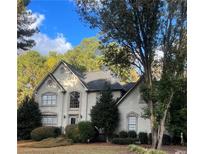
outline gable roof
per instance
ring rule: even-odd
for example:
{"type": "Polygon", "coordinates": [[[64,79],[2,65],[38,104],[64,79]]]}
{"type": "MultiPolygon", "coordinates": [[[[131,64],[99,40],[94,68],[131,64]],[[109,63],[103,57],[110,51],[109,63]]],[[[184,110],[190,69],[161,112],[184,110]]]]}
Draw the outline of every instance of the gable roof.
{"type": "Polygon", "coordinates": [[[66,61],[62,60],[60,60],[53,68],[50,73],[48,73],[46,77],[39,83],[35,90],[35,91],[39,89],[39,88],[44,82],[47,78],[49,76],[53,79],[62,90],[62,91],[66,92],[64,88],[55,77],[53,74],[59,67],[62,64],[78,78],[80,82],[84,87],[86,91],[91,92],[104,90],[105,87],[104,86],[107,81],[109,81],[111,84],[111,89],[114,91],[119,91],[126,92],[130,89],[135,85],[135,82],[134,82],[123,84],[122,83],[119,78],[113,75],[111,71],[107,70],[103,71],[103,70],[91,72],[82,73],[78,70],[72,65],[68,64],[66,61]]]}
{"type": "Polygon", "coordinates": [[[117,105],[119,105],[125,98],[129,96],[134,89],[143,81],[143,77],[139,77],[141,78],[135,83],[135,85],[126,92],[123,97],[120,98],[116,104],[117,105]]]}
{"type": "Polygon", "coordinates": [[[51,75],[50,71],[44,78],[37,86],[34,91],[35,92],[38,90],[47,79],[49,77],[53,80],[62,91],[62,92],[66,92],[66,90],[64,88],[53,75],[52,73],[51,75]]]}

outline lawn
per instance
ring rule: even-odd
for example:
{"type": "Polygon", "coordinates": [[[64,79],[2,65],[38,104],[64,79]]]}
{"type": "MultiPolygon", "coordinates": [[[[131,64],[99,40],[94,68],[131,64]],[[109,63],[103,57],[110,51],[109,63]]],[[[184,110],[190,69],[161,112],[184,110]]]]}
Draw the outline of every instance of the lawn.
{"type": "MultiPolygon", "coordinates": [[[[66,146],[57,147],[49,148],[35,148],[25,147],[28,146],[33,143],[35,142],[27,141],[25,142],[18,142],[18,154],[134,154],[136,153],[129,152],[127,146],[125,145],[116,145],[103,143],[87,144],[77,144],[66,146]]],[[[162,148],[170,154],[175,154],[175,152],[179,150],[182,151],[186,151],[186,147],[174,146],[166,146],[162,148]]],[[[181,154],[185,154],[187,153],[183,153],[181,154]]]]}

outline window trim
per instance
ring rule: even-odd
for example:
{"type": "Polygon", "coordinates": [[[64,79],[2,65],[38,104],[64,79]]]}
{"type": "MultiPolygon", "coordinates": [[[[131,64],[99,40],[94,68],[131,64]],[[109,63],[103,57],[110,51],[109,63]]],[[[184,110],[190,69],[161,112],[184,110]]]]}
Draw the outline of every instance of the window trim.
{"type": "Polygon", "coordinates": [[[45,126],[56,126],[58,123],[58,115],[56,114],[43,114],[42,117],[42,125],[45,126]],[[56,117],[56,122],[54,123],[43,123],[43,117],[50,117],[48,116],[52,117],[56,117]]]}
{"type": "Polygon", "coordinates": [[[127,114],[127,131],[131,131],[129,129],[129,124],[130,126],[129,121],[129,117],[135,117],[135,128],[134,132],[135,130],[137,134],[138,130],[138,114],[134,112],[131,112],[127,114]]]}
{"type": "Polygon", "coordinates": [[[69,109],[72,110],[79,110],[80,109],[81,99],[81,92],[74,90],[72,91],[70,91],[69,94],[69,109]],[[79,95],[78,101],[79,101],[78,107],[71,107],[71,94],[72,92],[76,92],[80,94],[79,95]]]}
{"type": "MultiPolygon", "coordinates": [[[[57,105],[57,103],[58,97],[56,92],[45,92],[47,93],[43,93],[41,96],[41,107],[56,107],[57,105]],[[47,95],[48,96],[56,96],[56,100],[55,104],[44,104],[43,101],[43,97],[47,95]],[[49,94],[51,95],[48,95],[49,94]]],[[[52,103],[52,99],[51,97],[51,101],[52,103]]]]}

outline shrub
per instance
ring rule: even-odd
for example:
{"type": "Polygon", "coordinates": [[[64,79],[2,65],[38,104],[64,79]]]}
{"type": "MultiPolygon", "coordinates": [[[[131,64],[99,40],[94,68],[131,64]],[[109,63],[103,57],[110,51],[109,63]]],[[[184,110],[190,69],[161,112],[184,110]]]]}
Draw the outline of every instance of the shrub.
{"type": "Polygon", "coordinates": [[[167,153],[161,150],[150,149],[144,154],[167,154],[167,153]]]}
{"type": "Polygon", "coordinates": [[[169,135],[165,134],[163,135],[162,144],[165,145],[170,145],[171,143],[171,137],[169,135]]]}
{"type": "Polygon", "coordinates": [[[119,133],[119,137],[122,138],[127,138],[128,137],[128,133],[125,131],[120,131],[119,133]]]}
{"type": "Polygon", "coordinates": [[[140,132],[139,135],[139,140],[141,144],[148,144],[148,134],[145,132],[140,132]]]}
{"type": "Polygon", "coordinates": [[[46,127],[39,127],[35,129],[31,132],[31,138],[34,140],[39,141],[46,138],[52,137],[56,137],[60,135],[61,133],[61,132],[60,128],[56,127],[48,126],[44,126],[46,127]]]}
{"type": "Polygon", "coordinates": [[[95,131],[94,127],[93,127],[91,122],[87,121],[83,121],[78,123],[78,127],[80,135],[79,138],[80,136],[80,141],[83,142],[88,142],[89,139],[89,141],[95,137],[95,131]]]}
{"type": "Polygon", "coordinates": [[[38,103],[35,102],[33,98],[28,98],[30,97],[26,96],[23,101],[20,105],[17,110],[17,136],[18,140],[23,139],[28,139],[32,138],[30,136],[31,131],[36,128],[42,126],[41,121],[41,113],[38,106],[38,103]]]}
{"type": "Polygon", "coordinates": [[[112,141],[112,143],[117,144],[125,145],[137,143],[135,142],[139,141],[135,138],[113,138],[112,141]]]}
{"type": "Polygon", "coordinates": [[[175,145],[180,145],[181,143],[181,137],[179,136],[174,135],[172,139],[172,143],[175,145]]]}
{"type": "Polygon", "coordinates": [[[119,138],[119,135],[114,133],[112,134],[112,138],[119,138]]]}
{"type": "Polygon", "coordinates": [[[104,134],[99,134],[99,135],[98,137],[97,135],[96,142],[106,142],[106,138],[104,134]]]}
{"type": "Polygon", "coordinates": [[[130,151],[135,152],[139,154],[166,154],[166,152],[159,150],[152,149],[148,149],[135,145],[129,145],[128,148],[130,151]]]}
{"type": "Polygon", "coordinates": [[[147,152],[148,150],[142,147],[135,145],[129,145],[128,148],[130,151],[139,153],[140,154],[147,154],[147,152]]]}
{"type": "Polygon", "coordinates": [[[137,138],[137,135],[135,131],[128,131],[128,137],[133,138],[137,138]]]}
{"type": "Polygon", "coordinates": [[[80,136],[79,129],[77,125],[67,125],[65,129],[66,137],[73,140],[74,143],[75,141],[75,143],[80,141],[80,136]]]}

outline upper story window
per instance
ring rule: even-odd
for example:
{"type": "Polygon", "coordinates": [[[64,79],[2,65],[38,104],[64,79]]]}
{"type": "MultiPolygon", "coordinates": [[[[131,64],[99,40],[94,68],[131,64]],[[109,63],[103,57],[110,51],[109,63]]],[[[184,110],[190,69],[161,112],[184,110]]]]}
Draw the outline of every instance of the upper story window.
{"type": "Polygon", "coordinates": [[[42,100],[42,105],[45,106],[51,106],[56,105],[57,100],[57,96],[56,93],[45,93],[44,95],[43,93],[42,100]]]}
{"type": "Polygon", "coordinates": [[[79,108],[79,103],[80,103],[79,99],[80,97],[80,93],[76,91],[74,91],[70,93],[70,108],[79,108]]]}

